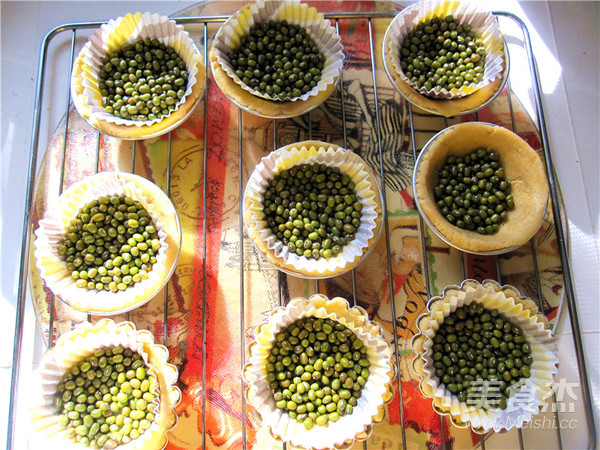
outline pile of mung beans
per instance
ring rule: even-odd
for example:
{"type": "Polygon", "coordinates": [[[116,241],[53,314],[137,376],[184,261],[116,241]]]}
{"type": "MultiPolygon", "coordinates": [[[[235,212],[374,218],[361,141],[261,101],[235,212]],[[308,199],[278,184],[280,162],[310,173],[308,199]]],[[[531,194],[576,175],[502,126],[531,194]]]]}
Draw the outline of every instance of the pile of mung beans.
{"type": "Polygon", "coordinates": [[[268,226],[276,237],[292,252],[307,258],[329,258],[340,253],[345,245],[353,240],[360,226],[362,206],[354,191],[355,185],[348,175],[343,174],[339,168],[315,163],[295,166],[278,174],[270,180],[264,194],[263,206],[268,226]]]}
{"type": "Polygon", "coordinates": [[[530,377],[533,360],[531,356],[532,350],[520,327],[514,324],[495,309],[490,310],[475,301],[467,305],[460,307],[444,319],[433,340],[432,357],[435,374],[444,386],[462,402],[467,402],[491,409],[496,408],[505,409],[510,395],[511,387],[523,379],[530,377]],[[485,388],[482,383],[489,383],[485,388]]]}
{"type": "Polygon", "coordinates": [[[59,247],[58,252],[65,261],[67,270],[71,271],[72,278],[76,280],[76,286],[90,290],[105,290],[113,292],[122,291],[148,277],[148,273],[156,261],[156,256],[160,248],[160,242],[155,224],[145,208],[137,201],[126,195],[104,196],[90,202],[82,208],[70,224],[66,234],[64,243],[59,247]]]}
{"type": "Polygon", "coordinates": [[[480,234],[487,235],[497,232],[500,226],[507,218],[508,212],[515,207],[515,202],[512,194],[510,181],[506,177],[505,170],[500,164],[500,155],[496,152],[483,149],[477,149],[463,156],[450,156],[438,173],[438,180],[434,190],[434,196],[438,209],[448,222],[460,228],[475,231],[480,234]]]}
{"type": "Polygon", "coordinates": [[[312,38],[302,26],[290,24],[286,21],[271,21],[254,24],[245,36],[240,39],[240,44],[231,50],[229,57],[230,62],[236,74],[243,83],[257,91],[267,95],[273,100],[286,100],[299,97],[314,88],[320,80],[326,58],[312,38]]]}
{"type": "Polygon", "coordinates": [[[156,376],[149,371],[141,355],[127,348],[118,346],[100,348],[73,367],[63,376],[58,388],[56,407],[59,414],[59,422],[67,431],[70,437],[86,447],[111,449],[136,439],[150,427],[155,418],[158,387],[156,376]]]}
{"type": "Polygon", "coordinates": [[[357,404],[370,373],[366,347],[351,329],[340,323],[328,318],[305,317],[296,321],[277,334],[266,365],[266,378],[272,390],[276,406],[310,430],[315,426],[324,426],[329,422],[336,422],[342,417],[352,413],[357,404]]]}
{"type": "Polygon", "coordinates": [[[420,88],[425,87],[428,91],[432,89],[439,91],[443,88],[448,90],[476,84],[483,79],[486,52],[483,41],[475,33],[469,24],[462,25],[451,14],[444,18],[434,17],[430,20],[419,22],[414,29],[404,38],[400,52],[400,64],[405,75],[420,88]]]}
{"type": "Polygon", "coordinates": [[[184,96],[187,86],[189,74],[185,63],[173,48],[165,45],[156,39],[147,38],[131,44],[126,44],[119,50],[106,56],[103,61],[103,65],[99,73],[99,89],[103,97],[102,105],[108,113],[127,120],[140,121],[151,120],[169,115],[176,105],[184,96]]]}

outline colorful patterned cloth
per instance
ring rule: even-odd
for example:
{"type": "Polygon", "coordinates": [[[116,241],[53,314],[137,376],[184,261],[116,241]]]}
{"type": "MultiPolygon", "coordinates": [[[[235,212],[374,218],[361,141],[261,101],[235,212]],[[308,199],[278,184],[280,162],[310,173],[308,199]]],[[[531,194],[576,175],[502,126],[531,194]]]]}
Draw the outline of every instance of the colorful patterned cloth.
{"type": "MultiPolygon", "coordinates": [[[[450,248],[419,222],[412,191],[413,154],[408,105],[391,85],[383,68],[380,48],[389,19],[372,19],[377,87],[373,86],[368,19],[341,19],[339,25],[346,56],[342,84],[322,106],[311,113],[292,119],[274,121],[253,116],[232,105],[210,78],[207,86],[207,108],[202,101],[185,125],[160,138],[136,143],[100,136],[73,110],[68,114],[64,188],[95,171],[96,151],[99,144],[99,170],[135,171],[167,190],[178,212],[183,230],[183,242],[178,266],[168,285],[167,312],[164,292],[130,314],[130,320],[154,333],[162,343],[165,315],[170,362],[178,366],[183,397],[178,409],[179,423],[169,434],[169,449],[217,448],[241,448],[244,437],[249,448],[266,449],[281,447],[257,421],[251,407],[245,406],[241,376],[245,345],[253,339],[254,329],[271,309],[297,296],[307,297],[318,291],[316,282],[278,273],[254,248],[240,223],[240,192],[259,159],[274,149],[299,140],[316,139],[344,146],[360,154],[378,174],[381,163],[388,208],[388,235],[383,234],[374,250],[356,270],[356,292],[351,273],[317,283],[320,292],[330,297],[341,296],[365,308],[384,328],[390,343],[397,337],[401,386],[388,408],[385,422],[375,427],[365,446],[370,449],[402,448],[404,439],[410,448],[441,448],[443,438],[448,449],[474,447],[481,438],[468,430],[456,428],[443,418],[443,437],[440,416],[433,411],[430,400],[422,397],[412,365],[411,337],[416,333],[415,319],[425,311],[428,295],[424,274],[421,230],[425,237],[431,296],[440,294],[446,285],[459,284],[465,277],[498,279],[536,300],[541,299],[548,319],[556,319],[562,293],[562,275],[551,212],[531,244],[497,258],[467,255],[450,248]],[[539,268],[539,281],[533,269],[534,258],[539,268]],[[396,322],[393,317],[391,301],[395,301],[396,322]],[[375,100],[381,117],[377,123],[375,100]],[[382,136],[378,143],[378,125],[382,136]]],[[[514,113],[516,131],[536,149],[541,147],[535,126],[514,97],[510,99],[506,90],[487,108],[475,115],[448,120],[414,111],[414,123],[417,151],[439,130],[458,121],[482,120],[512,128],[511,109],[514,113]]],[[[59,125],[38,173],[32,229],[58,195],[64,138],[64,123],[59,125]]],[[[47,337],[52,297],[40,278],[31,258],[31,282],[35,309],[43,334],[47,337]]],[[[53,321],[53,338],[87,317],[56,300],[53,321]]],[[[390,9],[389,5],[367,1],[339,2],[313,2],[321,11],[390,9]]],[[[191,15],[217,12],[214,4],[186,11],[191,15]]],[[[202,47],[202,26],[190,25],[192,35],[202,47]]],[[[207,27],[212,37],[219,24],[207,27]]]]}

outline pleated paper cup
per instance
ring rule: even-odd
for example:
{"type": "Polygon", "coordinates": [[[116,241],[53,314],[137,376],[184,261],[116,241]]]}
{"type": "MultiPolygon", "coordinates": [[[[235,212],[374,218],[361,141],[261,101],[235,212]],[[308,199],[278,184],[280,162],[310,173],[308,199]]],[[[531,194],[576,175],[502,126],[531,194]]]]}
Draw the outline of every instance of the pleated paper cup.
{"type": "Polygon", "coordinates": [[[284,308],[280,307],[272,311],[268,320],[257,327],[255,340],[247,346],[248,362],[244,368],[243,375],[248,386],[245,393],[248,402],[253,405],[262,422],[262,426],[268,427],[272,435],[277,439],[305,449],[349,448],[355,440],[366,440],[370,434],[373,424],[381,422],[385,416],[385,404],[392,400],[394,393],[392,382],[397,371],[392,360],[393,353],[391,346],[382,336],[382,330],[379,324],[369,320],[367,312],[359,307],[350,307],[346,299],[338,297],[331,300],[321,295],[314,295],[307,300],[303,298],[295,298],[284,308]],[[276,407],[273,393],[266,379],[266,365],[277,334],[291,324],[305,317],[329,318],[343,324],[354,332],[367,349],[367,357],[370,363],[370,374],[363,388],[361,396],[352,414],[341,417],[337,422],[331,422],[324,426],[316,426],[310,430],[276,407]]]}
{"type": "Polygon", "coordinates": [[[173,205],[160,188],[144,178],[132,174],[116,172],[101,172],[85,179],[67,189],[58,199],[56,205],[49,207],[35,232],[34,253],[37,267],[48,288],[63,301],[76,310],[92,314],[107,315],[123,313],[146,303],[167,283],[177,263],[181,241],[181,230],[178,217],[173,205]],[[160,247],[156,255],[156,261],[148,272],[148,277],[122,291],[115,292],[90,290],[77,286],[58,251],[65,241],[67,232],[71,222],[86,204],[103,196],[125,194],[141,204],[153,220],[159,237],[160,247]]]}
{"type": "Polygon", "coordinates": [[[417,323],[420,333],[413,338],[412,345],[415,356],[413,367],[421,379],[420,388],[425,396],[433,399],[433,407],[438,413],[449,416],[454,424],[462,427],[469,426],[479,433],[484,433],[490,430],[499,431],[522,426],[538,413],[541,405],[551,392],[551,386],[558,369],[558,361],[556,340],[551,334],[546,318],[540,314],[536,305],[531,299],[521,296],[517,289],[509,285],[503,286],[492,280],[486,280],[481,284],[474,280],[466,280],[459,286],[450,286],[445,289],[443,295],[431,299],[428,305],[428,312],[419,317],[417,323]],[[506,409],[479,407],[462,402],[446,388],[435,375],[432,356],[432,345],[436,332],[447,317],[458,308],[473,302],[479,303],[488,310],[496,310],[515,325],[521,327],[524,336],[531,347],[533,362],[531,368],[531,374],[508,400],[506,409]]]}
{"type": "Polygon", "coordinates": [[[504,65],[504,47],[502,37],[495,18],[491,12],[483,10],[476,2],[462,2],[451,0],[422,0],[402,10],[392,21],[389,26],[384,39],[384,52],[387,53],[393,70],[400,76],[401,80],[408,84],[419,93],[430,98],[445,99],[453,99],[465,97],[499,79],[503,77],[504,65]],[[428,90],[424,87],[420,88],[405,75],[400,64],[400,51],[405,38],[415,28],[418,23],[436,17],[444,18],[448,15],[453,15],[461,24],[470,24],[475,34],[483,40],[486,52],[483,79],[477,84],[449,90],[445,88],[438,91],[433,88],[428,90]]]}
{"type": "Polygon", "coordinates": [[[283,147],[263,158],[251,175],[247,183],[244,196],[244,218],[247,231],[254,243],[270,262],[276,265],[282,270],[306,278],[325,278],[348,271],[357,266],[372,248],[380,235],[382,206],[380,189],[374,176],[365,161],[353,152],[334,145],[317,141],[303,141],[283,147]],[[316,163],[338,168],[343,174],[348,175],[355,184],[355,194],[362,205],[361,222],[355,235],[355,239],[345,245],[340,253],[330,258],[313,259],[298,255],[289,251],[288,247],[274,235],[267,223],[263,207],[263,196],[270,180],[283,171],[298,165],[316,163]]]}
{"type": "Polygon", "coordinates": [[[78,81],[72,88],[74,103],[81,114],[89,123],[104,131],[117,137],[131,138],[133,132],[126,129],[128,127],[138,128],[138,138],[150,137],[146,132],[154,136],[167,132],[185,120],[197,102],[204,87],[205,69],[203,58],[188,32],[167,17],[148,13],[135,13],[120,17],[101,26],[90,38],[82,50],[74,71],[74,78],[78,81]],[[140,121],[130,120],[117,117],[107,112],[102,105],[102,95],[99,89],[100,72],[104,65],[103,60],[106,56],[121,49],[126,44],[132,44],[144,38],[156,39],[166,46],[173,48],[184,61],[189,75],[184,96],[176,104],[175,109],[170,111],[169,115],[150,120],[140,121]],[[168,124],[168,128],[161,129],[155,125],[163,121],[168,124]],[[178,121],[167,120],[171,116],[176,116],[178,121]],[[124,132],[119,131],[125,126],[124,132]]]}
{"type": "Polygon", "coordinates": [[[165,447],[167,442],[167,431],[175,426],[177,419],[174,409],[180,401],[181,393],[176,384],[178,376],[178,369],[167,362],[169,353],[166,347],[154,343],[154,337],[149,331],[136,329],[135,325],[129,321],[117,324],[109,319],[103,319],[93,325],[88,322],[81,323],[72,331],[63,335],[56,341],[56,345],[44,355],[35,375],[39,382],[34,385],[34,403],[30,406],[33,448],[43,448],[80,449],[85,447],[68,436],[66,429],[59,422],[60,413],[55,404],[62,378],[72,368],[101,348],[122,346],[140,354],[148,369],[147,374],[156,376],[157,383],[152,391],[156,398],[153,402],[155,417],[150,427],[137,438],[126,444],[119,445],[119,449],[160,449],[165,447]]]}
{"type": "Polygon", "coordinates": [[[311,97],[317,96],[336,83],[342,70],[344,55],[340,37],[329,21],[313,7],[300,3],[300,0],[280,0],[270,1],[260,0],[239,10],[223,25],[215,37],[213,44],[213,51],[219,65],[238,86],[255,96],[268,100],[281,101],[278,97],[262,93],[245,84],[235,73],[229,58],[230,52],[240,44],[240,39],[247,34],[254,24],[266,22],[270,20],[281,21],[285,20],[291,24],[299,25],[306,29],[326,58],[320,80],[314,88],[298,97],[284,98],[285,102],[305,101],[311,97]]]}

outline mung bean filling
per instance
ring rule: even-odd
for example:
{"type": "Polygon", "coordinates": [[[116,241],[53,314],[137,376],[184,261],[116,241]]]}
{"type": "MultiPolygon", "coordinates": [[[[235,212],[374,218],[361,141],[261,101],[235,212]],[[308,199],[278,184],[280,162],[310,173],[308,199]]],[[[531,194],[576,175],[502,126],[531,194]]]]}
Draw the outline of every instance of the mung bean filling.
{"type": "Polygon", "coordinates": [[[355,237],[361,223],[362,205],[354,192],[355,184],[348,175],[343,174],[339,168],[316,163],[297,165],[274,176],[269,182],[263,195],[263,208],[268,226],[279,241],[288,247],[289,251],[303,257],[316,259],[336,257],[355,237]]]}
{"type": "Polygon", "coordinates": [[[482,39],[476,35],[470,24],[461,24],[453,15],[449,15],[444,18],[434,17],[429,20],[419,22],[411,32],[404,38],[399,55],[401,68],[408,79],[417,85],[419,89],[424,87],[429,91],[433,89],[438,92],[443,88],[449,90],[475,85],[483,80],[486,51],[482,39]]]}
{"type": "Polygon", "coordinates": [[[169,115],[183,97],[187,88],[189,76],[185,62],[172,47],[167,46],[156,39],[147,38],[133,43],[127,43],[121,49],[105,56],[99,75],[98,87],[102,96],[102,105],[107,113],[123,119],[137,121],[153,120],[169,115]]]}
{"type": "Polygon", "coordinates": [[[58,388],[55,404],[59,417],[59,422],[66,430],[69,437],[86,447],[111,449],[130,442],[137,438],[150,428],[157,414],[156,405],[158,382],[156,376],[150,371],[140,354],[122,346],[100,348],[71,368],[62,378],[58,388]]]}
{"type": "Polygon", "coordinates": [[[531,376],[532,356],[532,349],[521,328],[513,323],[496,309],[488,309],[475,301],[467,305],[458,308],[445,319],[434,336],[432,348],[432,357],[435,375],[446,388],[462,402],[480,406],[486,409],[506,409],[508,400],[514,385],[531,376]]]}
{"type": "Polygon", "coordinates": [[[282,101],[299,97],[313,89],[320,81],[326,58],[314,40],[304,27],[283,21],[268,20],[268,22],[258,23],[252,26],[240,40],[240,44],[231,50],[229,57],[230,62],[237,76],[243,83],[257,91],[268,96],[273,100],[282,101]]]}
{"type": "Polygon", "coordinates": [[[500,155],[496,152],[481,148],[473,151],[463,156],[450,156],[437,174],[438,180],[434,190],[434,198],[438,209],[448,222],[459,228],[474,231],[483,235],[489,235],[497,232],[500,226],[508,217],[508,212],[515,207],[515,201],[511,191],[511,183],[506,177],[506,173],[500,162],[500,155]]]}
{"type": "Polygon", "coordinates": [[[351,414],[357,405],[369,376],[370,363],[367,356],[367,349],[361,340],[352,330],[341,323],[328,318],[305,317],[292,323],[276,335],[274,344],[271,349],[266,367],[266,379],[273,392],[273,396],[276,406],[295,420],[303,424],[308,431],[315,426],[324,426],[331,422],[337,422],[341,417],[351,414]]]}
{"type": "Polygon", "coordinates": [[[106,195],[90,202],[80,210],[69,226],[63,244],[59,247],[58,252],[75,282],[77,287],[91,290],[116,292],[125,290],[136,283],[148,278],[161,245],[155,223],[141,203],[126,195],[106,195]]]}

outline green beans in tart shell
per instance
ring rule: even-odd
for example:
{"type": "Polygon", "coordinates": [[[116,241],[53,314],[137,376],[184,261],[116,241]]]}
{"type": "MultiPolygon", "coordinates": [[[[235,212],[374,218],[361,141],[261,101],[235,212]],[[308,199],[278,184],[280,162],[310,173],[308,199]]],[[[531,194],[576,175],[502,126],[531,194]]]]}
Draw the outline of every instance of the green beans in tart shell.
{"type": "MultiPolygon", "coordinates": [[[[507,79],[509,63],[507,50],[493,15],[488,11],[481,10],[478,5],[472,2],[450,2],[441,0],[432,2],[418,2],[406,8],[393,19],[388,28],[384,37],[382,50],[385,69],[390,81],[403,97],[412,104],[428,112],[449,117],[470,113],[478,110],[491,102],[501,91],[507,79]],[[457,65],[463,52],[466,58],[466,50],[457,54],[458,60],[448,59],[448,53],[457,53],[442,46],[447,39],[458,39],[450,37],[451,30],[445,29],[440,37],[436,35],[439,30],[428,29],[431,33],[420,30],[418,36],[412,36],[416,41],[420,41],[424,35],[443,38],[440,58],[445,58],[431,75],[437,77],[433,83],[441,82],[443,75],[455,77],[455,87],[449,91],[445,89],[439,90],[432,89],[428,92],[425,86],[418,87],[419,78],[426,78],[435,59],[435,54],[425,54],[425,43],[418,42],[410,52],[416,51],[417,64],[420,72],[413,83],[406,75],[401,66],[400,58],[405,36],[414,31],[420,24],[431,21],[434,16],[444,20],[449,14],[458,20],[463,28],[467,25],[471,27],[471,32],[484,41],[485,49],[484,80],[474,85],[464,87],[464,79],[459,90],[456,86],[457,78],[467,71],[465,59],[457,65]],[[447,37],[443,36],[448,31],[447,37]],[[425,61],[426,55],[429,60],[425,61]]],[[[415,79],[414,69],[410,77],[415,79]]],[[[457,46],[466,44],[455,42],[457,46]]],[[[426,80],[421,79],[423,85],[426,80]]]]}
{"type": "Polygon", "coordinates": [[[64,259],[68,270],[70,270],[77,287],[115,292],[125,289],[148,278],[160,247],[156,225],[144,207],[137,201],[126,195],[105,195],[91,201],[83,207],[71,222],[58,252],[64,259]]]}
{"type": "Polygon", "coordinates": [[[506,180],[505,173],[498,153],[481,148],[473,151],[469,154],[461,156],[449,156],[444,165],[438,173],[438,183],[433,190],[439,212],[452,224],[463,229],[474,230],[481,234],[492,234],[498,231],[499,227],[506,219],[509,211],[515,207],[514,199],[511,193],[510,182],[506,180]]]}
{"type": "Polygon", "coordinates": [[[278,408],[284,411],[293,419],[302,423],[308,431],[315,426],[323,426],[330,422],[337,422],[341,417],[351,414],[357,405],[364,386],[368,380],[370,363],[366,356],[367,348],[351,329],[340,323],[328,318],[307,317],[292,323],[277,334],[268,359],[267,369],[267,380],[273,390],[273,397],[278,408]]]}
{"type": "Polygon", "coordinates": [[[387,33],[391,35],[389,43],[384,47],[384,51],[391,52],[392,69],[414,89],[424,96],[449,100],[470,95],[501,76],[504,64],[503,57],[503,43],[495,18],[489,11],[485,11],[474,4],[466,2],[432,1],[414,4],[404,10],[391,22],[387,33]]]}
{"type": "Polygon", "coordinates": [[[102,94],[102,104],[107,112],[124,119],[138,121],[151,120],[168,116],[185,94],[189,76],[184,61],[173,48],[162,43],[156,39],[147,38],[131,44],[125,44],[118,50],[104,57],[102,68],[99,73],[99,82],[98,87],[102,94]]]}
{"type": "Polygon", "coordinates": [[[531,376],[531,368],[533,360],[531,356],[531,347],[524,336],[520,327],[514,324],[496,309],[489,309],[473,302],[459,307],[444,319],[434,337],[431,356],[436,375],[444,386],[462,402],[481,403],[481,407],[506,409],[509,396],[512,388],[531,376]],[[489,383],[490,388],[486,395],[485,389],[481,389],[481,383],[489,383]]]}
{"type": "Polygon", "coordinates": [[[259,1],[240,9],[223,25],[215,37],[209,55],[215,80],[222,91],[233,103],[256,115],[272,118],[293,117],[311,110],[321,104],[334,90],[342,69],[344,56],[340,37],[333,26],[314,8],[295,0],[289,1],[259,1]]]}
{"type": "Polygon", "coordinates": [[[182,123],[193,111],[205,86],[206,71],[203,58],[195,44],[183,27],[163,16],[147,13],[135,13],[114,19],[103,25],[92,35],[75,60],[71,77],[71,92],[76,109],[90,125],[109,135],[124,139],[139,139],[155,137],[168,132],[182,123]]]}
{"type": "Polygon", "coordinates": [[[521,426],[536,414],[551,391],[551,385],[557,372],[558,361],[556,340],[552,334],[547,319],[539,311],[536,302],[520,294],[514,287],[486,279],[481,283],[474,280],[466,280],[459,286],[447,286],[441,296],[432,297],[427,306],[427,311],[416,320],[419,332],[411,341],[414,354],[413,367],[420,380],[419,388],[426,397],[431,398],[434,410],[449,417],[454,424],[460,427],[471,426],[475,432],[482,433],[492,430],[499,431],[521,426]],[[457,357],[461,349],[465,357],[457,357]],[[476,364],[470,365],[471,356],[476,364]]]}
{"type": "Polygon", "coordinates": [[[158,382],[155,375],[149,372],[149,368],[139,353],[120,346],[100,347],[84,359],[71,367],[62,377],[56,397],[56,406],[59,413],[59,422],[65,429],[70,438],[86,447],[101,448],[106,447],[113,448],[121,444],[126,444],[136,439],[150,428],[158,412],[158,382]],[[133,427],[133,421],[137,421],[137,427],[133,427]]]}
{"type": "Polygon", "coordinates": [[[239,45],[231,50],[228,56],[236,75],[243,83],[272,100],[283,101],[299,97],[316,87],[321,78],[326,58],[304,27],[282,21],[269,20],[268,22],[256,23],[248,30],[248,34],[242,37],[239,45]]]}
{"type": "Polygon", "coordinates": [[[355,440],[367,439],[374,424],[380,422],[385,417],[385,406],[393,397],[392,381],[395,375],[391,346],[382,338],[382,329],[376,322],[370,321],[366,312],[358,307],[351,308],[346,300],[338,297],[331,300],[321,295],[314,295],[309,299],[295,298],[284,308],[278,308],[271,312],[267,320],[257,327],[254,341],[247,346],[248,358],[243,374],[248,387],[245,394],[249,404],[254,406],[263,427],[267,428],[276,439],[307,449],[350,448],[355,440]]]}
{"type": "MultiPolygon", "coordinates": [[[[416,163],[413,180],[413,187],[418,208],[429,227],[443,240],[458,249],[472,253],[493,254],[507,252],[524,244],[539,230],[545,216],[549,193],[544,164],[536,152],[519,136],[500,126],[484,123],[471,122],[458,124],[445,129],[432,138],[422,150],[416,163]],[[440,179],[440,174],[450,157],[464,157],[482,149],[496,154],[503,169],[505,180],[510,187],[510,194],[506,195],[505,200],[512,196],[512,201],[503,210],[507,212],[492,234],[483,234],[474,229],[460,228],[447,219],[448,214],[442,214],[435,195],[440,179]]],[[[483,226],[487,226],[485,219],[494,215],[486,212],[483,221],[483,226]]],[[[491,182],[491,194],[495,196],[497,191],[491,182]]],[[[455,202],[451,191],[449,195],[455,202]]],[[[468,214],[469,208],[463,208],[468,214]]]]}
{"type": "Polygon", "coordinates": [[[267,218],[267,223],[273,233],[290,251],[307,258],[329,258],[342,252],[344,246],[353,240],[361,222],[362,205],[358,200],[354,191],[355,185],[348,175],[343,175],[338,167],[331,167],[324,164],[313,163],[296,165],[275,175],[269,182],[263,196],[263,211],[267,218]]]}
{"type": "Polygon", "coordinates": [[[449,91],[475,85],[483,80],[486,52],[482,39],[477,37],[470,24],[461,25],[454,16],[450,15],[441,18],[436,16],[429,20],[419,22],[414,29],[405,36],[399,56],[401,67],[406,77],[420,89],[425,88],[428,92],[432,90],[438,92],[444,89],[449,91]]]}
{"type": "Polygon", "coordinates": [[[181,241],[181,229],[177,213],[169,199],[160,188],[144,178],[133,174],[114,172],[101,172],[84,179],[68,188],[45,213],[35,233],[34,250],[35,266],[46,285],[59,298],[76,310],[92,314],[110,315],[130,310],[150,300],[167,282],[177,262],[181,241]]]}
{"type": "Polygon", "coordinates": [[[70,331],[61,335],[44,355],[35,374],[37,383],[31,386],[33,403],[30,409],[31,432],[30,441],[32,448],[123,448],[153,450],[164,448],[167,442],[167,432],[176,424],[177,418],[174,410],[182,395],[176,384],[178,376],[177,368],[167,362],[169,355],[167,348],[154,343],[154,336],[147,330],[137,330],[132,322],[117,323],[108,319],[101,319],[94,324],[83,322],[70,331]]]}
{"type": "Polygon", "coordinates": [[[283,147],[263,158],[249,178],[244,195],[244,221],[249,235],[256,246],[270,262],[282,270],[302,277],[313,278],[325,278],[350,270],[358,265],[373,246],[381,231],[381,198],[377,181],[367,164],[357,154],[331,144],[315,141],[304,141],[283,147]]]}

